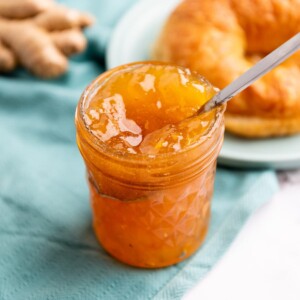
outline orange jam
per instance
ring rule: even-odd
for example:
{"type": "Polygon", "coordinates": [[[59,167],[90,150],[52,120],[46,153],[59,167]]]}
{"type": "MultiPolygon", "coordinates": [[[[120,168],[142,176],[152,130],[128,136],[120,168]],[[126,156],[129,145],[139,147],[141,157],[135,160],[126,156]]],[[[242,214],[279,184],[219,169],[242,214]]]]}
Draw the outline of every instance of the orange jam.
{"type": "Polygon", "coordinates": [[[84,92],[78,105],[76,116],[77,142],[87,168],[93,213],[94,230],[102,246],[113,256],[121,261],[134,266],[151,268],[167,266],[181,261],[190,256],[202,243],[206,234],[210,217],[210,200],[212,195],[216,161],[222,142],[224,129],[223,122],[224,106],[199,116],[190,118],[208,100],[214,95],[215,90],[211,84],[203,78],[187,69],[161,63],[145,62],[122,66],[109,71],[99,76],[84,92]]]}

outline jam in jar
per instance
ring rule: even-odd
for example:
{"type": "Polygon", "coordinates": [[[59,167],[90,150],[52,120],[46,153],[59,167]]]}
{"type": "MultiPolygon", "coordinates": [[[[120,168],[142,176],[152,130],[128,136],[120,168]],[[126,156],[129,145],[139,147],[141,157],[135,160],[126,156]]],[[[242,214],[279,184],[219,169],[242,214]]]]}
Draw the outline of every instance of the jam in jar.
{"type": "Polygon", "coordinates": [[[224,107],[220,107],[202,115],[191,118],[203,104],[215,94],[215,89],[207,80],[185,68],[156,62],[141,62],[117,67],[99,76],[86,88],[79,102],[76,113],[77,142],[87,169],[93,215],[93,224],[96,235],[103,247],[113,256],[123,262],[137,267],[154,268],[168,266],[179,262],[192,255],[203,242],[208,229],[210,217],[210,203],[212,195],[216,165],[216,159],[222,145],[224,128],[223,121],[224,107]]]}

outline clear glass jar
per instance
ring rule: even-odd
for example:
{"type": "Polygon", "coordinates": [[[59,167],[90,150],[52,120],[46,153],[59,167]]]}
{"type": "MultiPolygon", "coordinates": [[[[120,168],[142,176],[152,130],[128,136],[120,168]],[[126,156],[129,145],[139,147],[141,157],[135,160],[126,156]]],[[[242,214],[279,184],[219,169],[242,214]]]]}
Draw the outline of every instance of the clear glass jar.
{"type": "Polygon", "coordinates": [[[216,165],[216,160],[222,144],[224,130],[223,119],[224,107],[217,108],[211,128],[197,142],[177,152],[154,155],[120,153],[109,147],[89,131],[84,119],[83,107],[89,97],[93,97],[95,89],[107,79],[110,75],[118,73],[118,68],[101,75],[86,88],[79,102],[76,113],[77,143],[86,165],[93,213],[93,224],[96,235],[103,247],[113,256],[123,262],[137,267],[154,268],[167,266],[180,262],[194,253],[203,242],[208,229],[210,217],[210,202],[212,197],[216,165]]]}

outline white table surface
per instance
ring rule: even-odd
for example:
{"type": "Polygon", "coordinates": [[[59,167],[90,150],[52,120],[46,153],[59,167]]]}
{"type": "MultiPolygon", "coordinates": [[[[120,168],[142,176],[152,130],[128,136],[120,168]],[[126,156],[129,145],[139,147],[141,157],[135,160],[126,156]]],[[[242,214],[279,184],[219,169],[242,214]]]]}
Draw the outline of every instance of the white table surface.
{"type": "Polygon", "coordinates": [[[274,299],[300,300],[300,171],[282,172],[278,174],[281,186],[281,190],[272,199],[254,214],[250,218],[225,254],[208,274],[192,289],[182,298],[186,300],[208,300],[213,299],[232,300],[274,299]]]}

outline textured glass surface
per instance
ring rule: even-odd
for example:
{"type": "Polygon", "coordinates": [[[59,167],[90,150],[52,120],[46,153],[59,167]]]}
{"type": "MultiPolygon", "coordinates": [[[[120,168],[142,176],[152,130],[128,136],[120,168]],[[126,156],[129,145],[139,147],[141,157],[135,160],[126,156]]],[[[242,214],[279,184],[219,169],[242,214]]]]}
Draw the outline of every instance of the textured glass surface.
{"type": "Polygon", "coordinates": [[[94,227],[97,235],[101,243],[105,249],[120,260],[133,265],[148,267],[165,266],[182,260],[191,255],[199,246],[203,240],[207,231],[210,215],[210,199],[212,194],[215,166],[212,162],[211,166],[191,181],[180,186],[152,192],[149,196],[134,201],[122,201],[104,196],[98,193],[91,182],[90,184],[91,196],[94,214],[94,227]]]}

